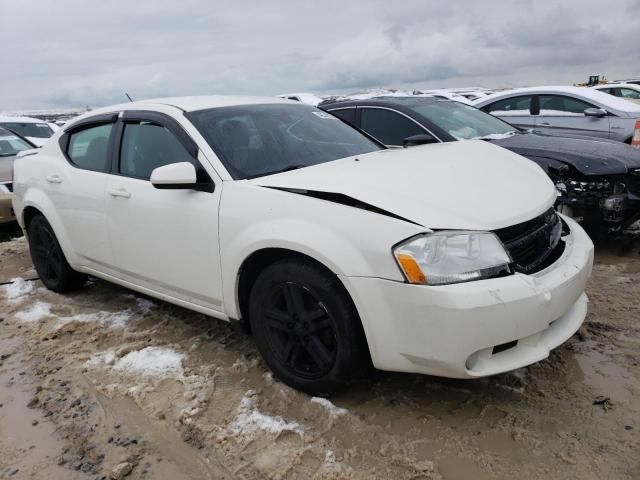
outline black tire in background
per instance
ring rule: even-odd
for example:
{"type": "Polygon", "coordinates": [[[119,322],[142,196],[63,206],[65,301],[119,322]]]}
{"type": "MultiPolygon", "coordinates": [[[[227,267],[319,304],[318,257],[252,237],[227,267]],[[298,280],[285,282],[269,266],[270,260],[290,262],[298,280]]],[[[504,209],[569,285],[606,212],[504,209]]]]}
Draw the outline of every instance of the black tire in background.
{"type": "Polygon", "coordinates": [[[296,258],[280,260],[266,268],[258,277],[251,291],[249,310],[250,324],[258,349],[275,376],[291,387],[313,394],[328,394],[368,373],[371,368],[370,357],[359,316],[351,300],[335,275],[314,263],[296,258]]]}
{"type": "Polygon", "coordinates": [[[52,228],[43,215],[39,214],[32,218],[27,227],[29,248],[32,261],[40,279],[47,288],[58,293],[63,293],[78,289],[83,286],[86,280],[86,275],[77,272],[72,269],[66,259],[52,228]]]}

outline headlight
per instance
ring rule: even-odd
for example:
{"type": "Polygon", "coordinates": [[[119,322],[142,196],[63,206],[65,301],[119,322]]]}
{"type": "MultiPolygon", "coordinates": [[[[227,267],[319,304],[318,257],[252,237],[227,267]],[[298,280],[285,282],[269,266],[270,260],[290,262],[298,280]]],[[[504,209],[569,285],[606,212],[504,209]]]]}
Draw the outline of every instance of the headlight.
{"type": "Polygon", "coordinates": [[[393,253],[408,282],[416,284],[439,285],[463,282],[493,277],[503,273],[511,273],[509,267],[512,260],[495,234],[488,232],[458,231],[441,231],[412,238],[394,248],[393,253]]]}

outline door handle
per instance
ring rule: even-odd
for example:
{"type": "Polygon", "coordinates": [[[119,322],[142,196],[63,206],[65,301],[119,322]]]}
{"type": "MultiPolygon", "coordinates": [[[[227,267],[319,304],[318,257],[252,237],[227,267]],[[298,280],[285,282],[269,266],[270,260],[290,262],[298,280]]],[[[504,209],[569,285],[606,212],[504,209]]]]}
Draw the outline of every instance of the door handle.
{"type": "Polygon", "coordinates": [[[46,176],[46,180],[50,183],[58,183],[56,184],[62,183],[62,179],[59,175],[55,174],[51,174],[51,175],[46,176]]]}
{"type": "Polygon", "coordinates": [[[538,124],[541,126],[551,126],[551,123],[547,122],[542,122],[538,124]]]}
{"type": "Polygon", "coordinates": [[[127,190],[124,188],[113,188],[115,189],[110,189],[108,192],[110,196],[117,197],[129,198],[131,197],[131,193],[127,190]]]}

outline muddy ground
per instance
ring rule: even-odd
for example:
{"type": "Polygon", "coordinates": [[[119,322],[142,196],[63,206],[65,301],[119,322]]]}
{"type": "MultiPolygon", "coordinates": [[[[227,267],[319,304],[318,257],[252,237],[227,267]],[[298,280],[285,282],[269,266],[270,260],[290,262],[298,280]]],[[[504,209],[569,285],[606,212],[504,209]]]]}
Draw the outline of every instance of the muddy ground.
{"type": "Polygon", "coordinates": [[[380,373],[367,384],[356,386],[328,400],[308,397],[272,379],[250,339],[226,324],[171,305],[141,297],[123,289],[94,279],[80,292],[62,297],[44,289],[35,277],[23,238],[0,242],[0,282],[24,278],[0,289],[0,479],[90,479],[113,478],[148,479],[465,479],[640,479],[640,240],[625,239],[597,248],[597,263],[589,286],[590,308],[587,320],[579,332],[547,360],[512,373],[481,380],[458,381],[415,375],[380,373]]]}

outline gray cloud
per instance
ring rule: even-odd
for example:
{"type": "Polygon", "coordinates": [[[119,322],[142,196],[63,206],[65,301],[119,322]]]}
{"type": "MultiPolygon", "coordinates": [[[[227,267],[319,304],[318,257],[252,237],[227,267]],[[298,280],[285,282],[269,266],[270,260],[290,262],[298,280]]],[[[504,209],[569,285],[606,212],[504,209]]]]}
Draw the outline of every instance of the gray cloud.
{"type": "Polygon", "coordinates": [[[269,95],[289,91],[349,91],[376,86],[415,87],[459,86],[473,84],[492,86],[567,83],[585,80],[588,73],[606,73],[610,78],[639,75],[640,52],[631,46],[640,44],[640,32],[632,18],[639,12],[636,0],[620,0],[613,9],[603,8],[601,0],[562,0],[557,2],[466,0],[446,3],[434,0],[405,0],[399,3],[380,0],[305,2],[282,0],[277,3],[245,0],[184,0],[178,1],[152,0],[86,2],[82,0],[58,0],[54,2],[0,0],[0,42],[3,46],[3,67],[1,73],[0,110],[64,106],[96,106],[124,101],[124,91],[137,98],[173,95],[228,93],[269,95]]]}

